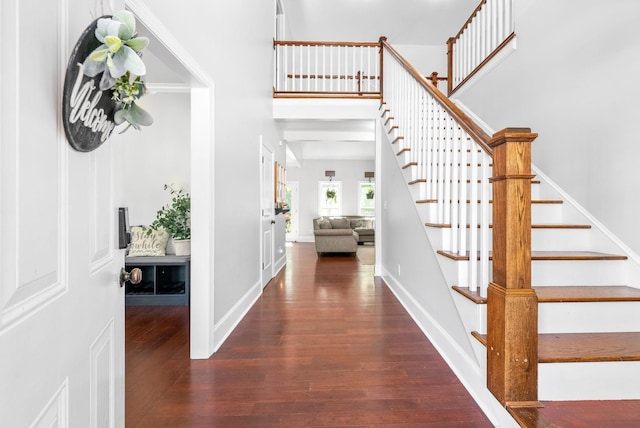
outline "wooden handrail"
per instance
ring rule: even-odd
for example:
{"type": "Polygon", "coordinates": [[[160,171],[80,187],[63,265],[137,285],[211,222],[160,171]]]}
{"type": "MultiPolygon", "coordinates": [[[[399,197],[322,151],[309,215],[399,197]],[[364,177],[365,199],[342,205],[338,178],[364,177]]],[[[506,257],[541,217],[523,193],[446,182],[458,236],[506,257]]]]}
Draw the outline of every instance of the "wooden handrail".
{"type": "Polygon", "coordinates": [[[454,37],[450,37],[446,42],[448,59],[447,63],[449,80],[447,86],[447,93],[449,97],[473,77],[481,69],[497,56],[497,53],[504,49],[515,36],[514,29],[512,0],[480,0],[478,5],[471,14],[454,37]]]}
{"type": "Polygon", "coordinates": [[[416,81],[432,96],[438,101],[441,105],[458,123],[469,135],[487,154],[492,155],[492,150],[488,144],[491,138],[483,129],[474,122],[459,108],[424,76],[420,73],[409,63],[388,43],[386,39],[381,38],[381,44],[403,67],[407,72],[411,74],[416,81]]]}
{"type": "Polygon", "coordinates": [[[367,47],[379,47],[381,43],[377,42],[353,42],[331,41],[292,41],[274,40],[274,47],[279,45],[282,46],[337,46],[360,47],[358,46],[367,47]]]}
{"type": "MultiPolygon", "coordinates": [[[[470,73],[453,89],[452,83],[452,79],[448,79],[451,85],[448,91],[449,97],[454,93],[468,81],[481,69],[488,63],[503,49],[516,37],[515,32],[513,32],[488,56],[470,73]]],[[[452,45],[450,45],[448,53],[449,58],[452,58],[452,45]]],[[[452,63],[449,67],[449,71],[453,69],[452,68],[452,63]]],[[[450,71],[449,75],[453,73],[450,71]]]]}
{"type": "Polygon", "coordinates": [[[487,1],[488,0],[482,0],[479,4],[470,15],[469,17],[462,26],[458,33],[452,39],[457,40],[461,35],[477,14],[482,8],[487,1]]]}

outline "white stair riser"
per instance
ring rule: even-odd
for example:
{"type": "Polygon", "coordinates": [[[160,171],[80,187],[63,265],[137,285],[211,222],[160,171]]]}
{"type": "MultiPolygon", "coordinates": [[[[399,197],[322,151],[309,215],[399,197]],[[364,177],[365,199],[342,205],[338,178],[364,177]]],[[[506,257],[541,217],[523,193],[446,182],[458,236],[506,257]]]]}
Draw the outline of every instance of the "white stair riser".
{"type": "MultiPolygon", "coordinates": [[[[535,251],[562,251],[585,250],[591,250],[589,239],[589,229],[547,229],[533,228],[531,233],[532,243],[532,249],[535,251]]],[[[452,232],[451,228],[442,228],[441,230],[444,238],[444,242],[449,242],[448,236],[450,236],[452,232]]],[[[458,228],[459,231],[464,231],[467,242],[469,242],[471,230],[466,228],[458,228]]],[[[489,240],[492,240],[492,228],[489,231],[489,240]]],[[[478,227],[474,229],[478,235],[478,239],[480,233],[478,227]]],[[[444,250],[450,250],[452,247],[443,247],[444,250]]]]}
{"type": "MultiPolygon", "coordinates": [[[[544,224],[563,223],[562,216],[562,204],[532,204],[532,224],[544,224]]],[[[420,183],[420,185],[415,184],[408,187],[413,188],[420,188],[422,192],[422,199],[429,196],[426,191],[427,183],[420,183]]],[[[471,216],[469,205],[466,204],[466,219],[468,223],[471,216]]],[[[427,218],[424,222],[434,223],[438,223],[435,218],[427,218]]],[[[489,207],[489,222],[492,222],[492,204],[489,207]]],[[[434,202],[427,204],[436,206],[432,212],[437,212],[438,208],[437,203],[434,202]]],[[[447,219],[446,224],[450,224],[450,219],[447,219]]]]}
{"type": "Polygon", "coordinates": [[[568,363],[545,363],[539,364],[539,388],[538,393],[540,401],[581,400],[607,400],[640,399],[640,387],[638,387],[638,379],[640,379],[640,361],[631,361],[627,362],[590,362],[568,363]]]}
{"type": "MultiPolygon", "coordinates": [[[[550,261],[542,260],[533,260],[531,280],[533,286],[590,285],[627,285],[628,280],[622,267],[624,260],[602,260],[592,261],[588,260],[566,261],[554,260],[550,261]]],[[[441,264],[452,264],[451,271],[459,270],[460,272],[449,277],[451,284],[467,286],[466,282],[459,279],[465,277],[466,264],[440,255],[439,260],[441,264]]],[[[441,236],[442,244],[446,244],[446,238],[441,236]]],[[[488,270],[492,270],[491,262],[488,270]]],[[[440,231],[434,233],[444,233],[440,231]]]]}
{"type": "Polygon", "coordinates": [[[638,310],[640,306],[640,302],[569,302],[557,303],[539,303],[539,333],[577,333],[600,332],[627,332],[640,331],[640,314],[638,310]]]}
{"type": "Polygon", "coordinates": [[[545,285],[627,285],[627,279],[622,265],[626,262],[617,260],[611,261],[605,260],[591,261],[587,260],[569,261],[538,261],[534,260],[532,263],[532,283],[534,286],[545,285]]]}
{"type": "Polygon", "coordinates": [[[531,235],[533,251],[557,251],[596,250],[590,247],[589,237],[591,230],[587,229],[547,229],[533,228],[531,235]]]}

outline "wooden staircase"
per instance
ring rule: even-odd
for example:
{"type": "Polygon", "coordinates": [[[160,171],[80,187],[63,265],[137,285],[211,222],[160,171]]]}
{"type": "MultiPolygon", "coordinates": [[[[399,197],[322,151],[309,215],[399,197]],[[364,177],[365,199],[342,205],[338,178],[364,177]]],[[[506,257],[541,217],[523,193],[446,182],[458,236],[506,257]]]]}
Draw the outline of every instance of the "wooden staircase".
{"type": "MultiPolygon", "coordinates": [[[[586,223],[564,223],[561,215],[553,214],[546,218],[543,209],[536,211],[533,207],[553,206],[563,210],[564,200],[539,198],[531,201],[533,214],[531,259],[534,282],[537,269],[552,270],[548,263],[567,264],[558,275],[563,277],[556,286],[549,279],[549,274],[542,275],[544,284],[533,287],[538,298],[540,310],[540,332],[538,336],[538,351],[541,391],[547,391],[543,384],[560,371],[573,371],[577,366],[555,369],[547,376],[542,366],[549,365],[580,363],[598,364],[596,370],[601,370],[602,364],[621,364],[640,361],[640,316],[634,314],[640,313],[640,289],[633,286],[618,284],[617,280],[610,284],[597,282],[607,276],[607,272],[615,271],[628,260],[625,254],[607,251],[612,247],[607,245],[604,252],[592,247],[588,238],[573,239],[570,235],[565,235],[559,249],[549,248],[548,235],[538,240],[542,249],[536,249],[536,233],[552,234],[577,232],[590,233],[593,225],[586,223]],[[622,331],[565,331],[571,329],[570,322],[556,332],[552,326],[556,323],[563,324],[562,317],[572,318],[574,312],[584,312],[576,317],[579,323],[582,318],[598,318],[598,314],[617,313],[617,305],[625,305],[624,313],[629,319],[618,320],[622,331]],[[599,275],[591,275],[587,285],[579,281],[583,270],[588,277],[590,271],[599,271],[599,275]],[[588,306],[587,313],[574,305],[588,306]],[[570,277],[573,271],[576,278],[575,286],[570,277]],[[598,306],[607,307],[602,313],[598,306]]],[[[522,406],[508,404],[507,409],[521,426],[555,426],[538,413],[536,406],[530,404],[522,406]]],[[[424,185],[429,180],[416,176],[411,170],[417,166],[412,162],[404,162],[404,156],[411,150],[407,147],[393,150],[406,177],[408,186],[424,185]]],[[[475,311],[486,317],[487,298],[468,288],[451,285],[455,293],[480,308],[475,311]]],[[[405,141],[383,103],[382,116],[392,146],[405,141]]],[[[469,261],[470,254],[461,255],[451,251],[438,250],[437,254],[453,263],[469,261]]],[[[471,329],[470,333],[482,346],[486,346],[486,331],[471,329]]],[[[433,230],[452,228],[450,224],[424,222],[425,228],[433,230]]],[[[418,206],[427,207],[438,202],[431,199],[418,199],[414,201],[418,206]]],[[[540,180],[534,179],[531,186],[544,185],[540,180]]],[[[468,224],[460,228],[469,231],[473,228],[468,224]]],[[[574,376],[581,376],[582,370],[578,368],[574,376]]],[[[569,399],[584,399],[584,397],[575,397],[569,399]]],[[[486,324],[480,323],[480,327],[485,328],[486,324]]]]}
{"type": "MultiPolygon", "coordinates": [[[[382,41],[384,54],[380,122],[397,163],[422,223],[443,280],[452,286],[450,295],[458,316],[447,337],[448,325],[431,329],[472,382],[474,390],[488,406],[501,405],[494,415],[505,415],[505,407],[521,426],[554,426],[537,412],[541,401],[639,399],[640,357],[640,283],[640,263],[629,249],[531,165],[531,145],[537,135],[527,128],[506,128],[494,134],[473,121],[461,108],[434,87],[386,41],[382,41]],[[466,339],[459,336],[460,329],[470,332],[466,339]]],[[[422,303],[410,299],[406,300],[419,311],[422,303]]],[[[401,283],[396,288],[403,293],[401,283]]]]}

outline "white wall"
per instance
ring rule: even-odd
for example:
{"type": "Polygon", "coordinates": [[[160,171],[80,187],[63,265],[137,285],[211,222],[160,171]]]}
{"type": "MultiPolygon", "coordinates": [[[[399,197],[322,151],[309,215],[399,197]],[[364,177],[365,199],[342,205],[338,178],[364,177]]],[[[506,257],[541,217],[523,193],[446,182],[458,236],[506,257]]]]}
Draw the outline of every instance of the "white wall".
{"type": "MultiPolygon", "coordinates": [[[[440,77],[446,77],[448,72],[447,67],[447,46],[444,42],[442,45],[432,46],[408,45],[391,45],[423,75],[428,76],[433,72],[437,72],[440,77]]],[[[446,82],[442,82],[439,87],[441,90],[446,89],[446,82]]]]}
{"type": "Polygon", "coordinates": [[[342,182],[343,199],[342,200],[342,215],[357,215],[358,206],[357,185],[358,181],[365,181],[364,171],[375,171],[375,162],[364,160],[304,160],[302,168],[287,167],[287,181],[299,181],[299,241],[313,242],[313,227],[312,222],[313,218],[318,217],[318,182],[327,180],[324,174],[326,170],[336,170],[336,175],[333,180],[342,182]]]}
{"type": "Polygon", "coordinates": [[[170,193],[162,187],[172,183],[188,192],[190,191],[190,95],[186,93],[158,93],[145,95],[138,103],[154,117],[154,124],[139,131],[132,129],[123,134],[123,163],[122,167],[124,187],[123,200],[129,211],[130,225],[148,225],[155,219],[157,210],[170,201],[170,193]]]}
{"type": "MultiPolygon", "coordinates": [[[[260,293],[260,138],[274,149],[275,160],[284,163],[284,147],[278,145],[280,134],[272,118],[272,48],[275,26],[275,1],[245,0],[225,3],[223,9],[216,3],[204,3],[194,0],[184,0],[178,8],[173,2],[144,1],[214,82],[215,87],[214,158],[215,191],[214,294],[214,323],[232,326],[260,293]]],[[[216,332],[223,336],[229,332],[216,332]]]]}
{"type": "Polygon", "coordinates": [[[640,91],[637,81],[640,74],[640,34],[636,29],[636,20],[640,13],[640,2],[633,0],[620,0],[605,2],[594,0],[540,1],[523,0],[515,2],[517,49],[506,61],[461,95],[460,100],[496,130],[511,126],[529,127],[540,135],[533,145],[533,163],[557,183],[636,253],[640,255],[640,234],[636,216],[640,209],[640,195],[638,191],[637,162],[640,157],[640,147],[636,125],[640,116],[640,91]]]}

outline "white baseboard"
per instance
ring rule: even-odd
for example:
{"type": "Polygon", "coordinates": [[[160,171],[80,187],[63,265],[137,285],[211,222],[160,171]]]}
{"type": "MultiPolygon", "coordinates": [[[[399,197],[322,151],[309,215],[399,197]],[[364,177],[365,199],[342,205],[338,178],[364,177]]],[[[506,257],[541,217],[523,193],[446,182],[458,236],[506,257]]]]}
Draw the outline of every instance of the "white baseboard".
{"type": "Polygon", "coordinates": [[[507,411],[487,389],[483,372],[476,361],[471,358],[451,337],[447,332],[397,280],[383,267],[383,279],[393,293],[436,349],[458,378],[485,414],[496,427],[511,427],[515,428],[520,427],[507,411]]]}
{"type": "Polygon", "coordinates": [[[232,307],[214,327],[214,352],[218,350],[231,333],[259,298],[262,293],[261,283],[259,282],[253,285],[246,294],[232,307]]]}
{"type": "Polygon", "coordinates": [[[283,269],[286,264],[286,253],[283,253],[281,257],[276,261],[274,263],[274,270],[273,277],[274,277],[283,269]]]}

